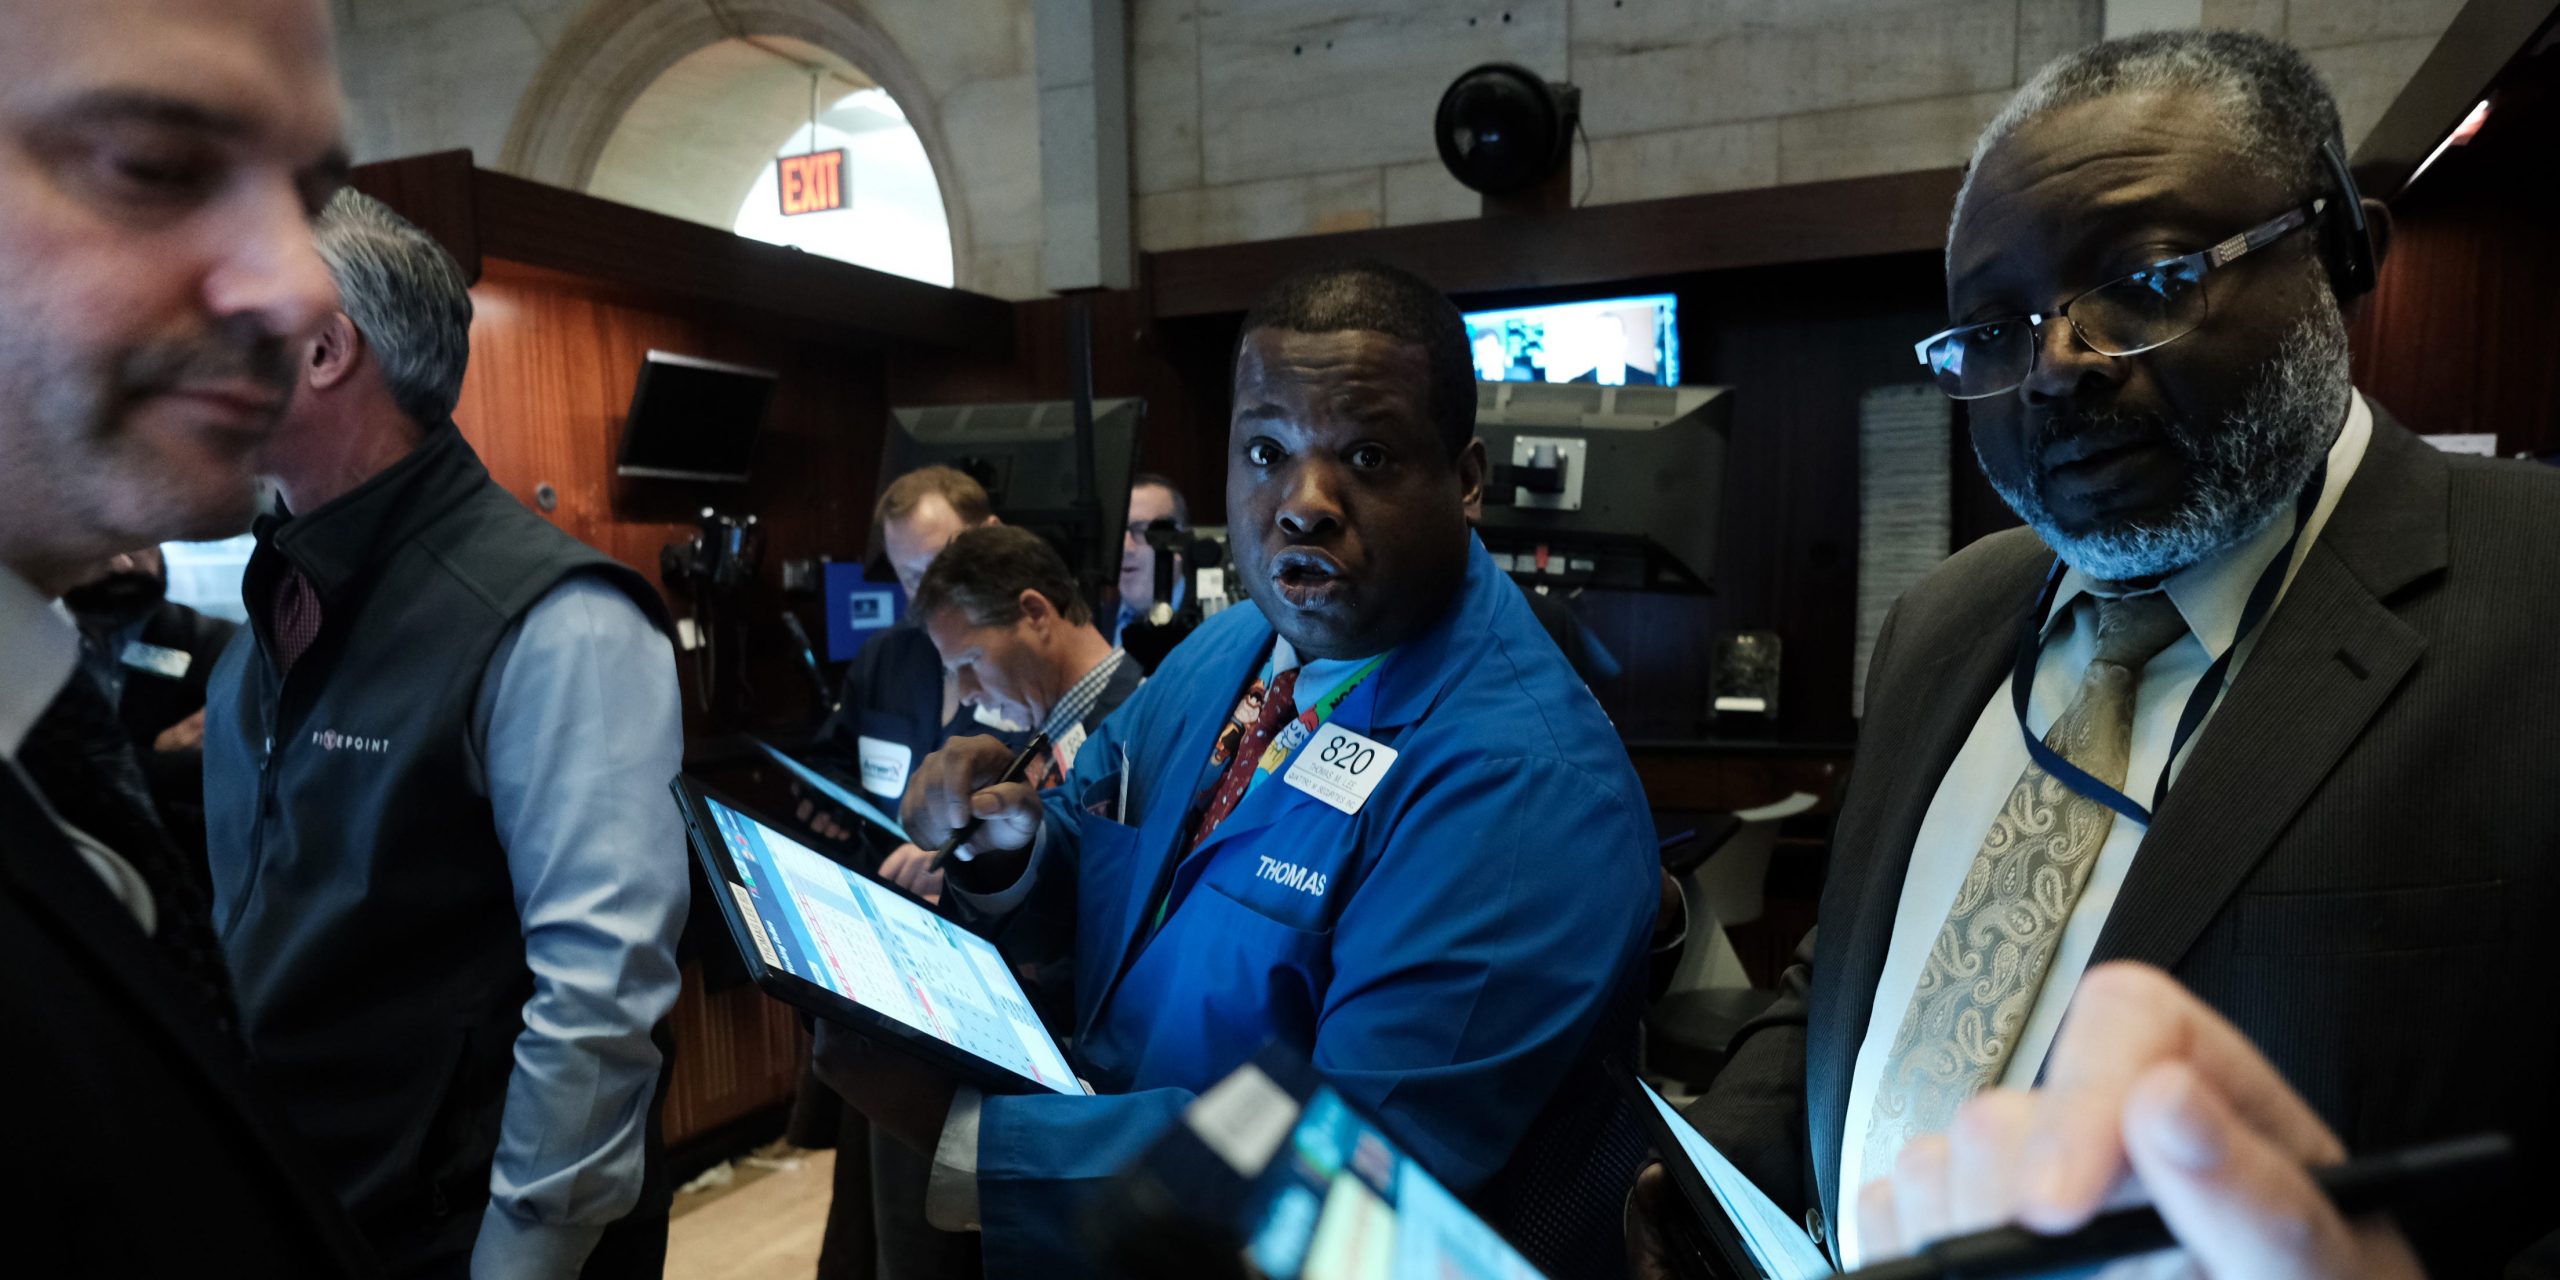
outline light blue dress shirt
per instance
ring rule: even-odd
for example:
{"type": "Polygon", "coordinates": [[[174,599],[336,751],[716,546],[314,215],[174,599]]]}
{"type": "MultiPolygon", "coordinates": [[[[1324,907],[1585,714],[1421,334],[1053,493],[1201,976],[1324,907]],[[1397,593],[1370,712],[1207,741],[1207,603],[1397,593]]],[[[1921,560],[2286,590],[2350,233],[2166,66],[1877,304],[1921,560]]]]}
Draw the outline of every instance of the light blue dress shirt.
{"type": "Polygon", "coordinates": [[[685,842],[668,784],[682,765],[681,701],[672,646],[630,599],[599,578],[581,575],[556,586],[530,610],[492,656],[473,721],[472,742],[508,864],[534,985],[515,1050],[485,1214],[472,1257],[473,1279],[575,1276],[606,1226],[631,1211],[642,1188],[644,1138],[662,1059],[650,1031],[672,1008],[680,983],[674,949],[690,902],[685,842]]]}

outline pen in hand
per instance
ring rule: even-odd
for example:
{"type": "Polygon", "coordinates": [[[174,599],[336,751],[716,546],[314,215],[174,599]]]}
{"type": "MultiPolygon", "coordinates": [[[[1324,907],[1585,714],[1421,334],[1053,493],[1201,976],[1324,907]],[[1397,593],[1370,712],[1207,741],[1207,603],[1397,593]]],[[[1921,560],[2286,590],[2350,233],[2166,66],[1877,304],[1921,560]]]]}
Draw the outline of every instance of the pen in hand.
{"type": "MultiPolygon", "coordinates": [[[[1030,764],[1051,747],[1048,734],[1036,732],[998,778],[988,785],[993,786],[1022,781],[1026,778],[1030,764]]],[[[958,848],[976,833],[981,821],[973,811],[967,822],[951,834],[934,853],[928,869],[935,873],[942,873],[958,848]]]]}

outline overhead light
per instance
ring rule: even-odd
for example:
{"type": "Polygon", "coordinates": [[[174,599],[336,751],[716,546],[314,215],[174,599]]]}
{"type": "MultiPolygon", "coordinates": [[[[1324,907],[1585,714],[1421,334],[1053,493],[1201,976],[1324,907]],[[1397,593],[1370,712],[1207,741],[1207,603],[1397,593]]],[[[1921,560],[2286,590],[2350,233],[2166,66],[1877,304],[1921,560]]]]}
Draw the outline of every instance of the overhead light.
{"type": "Polygon", "coordinates": [[[2441,141],[2411,175],[2406,185],[2412,184],[2451,147],[2466,145],[2475,137],[2490,115],[2491,101],[2484,99],[2477,103],[2460,124],[2441,141]]]}

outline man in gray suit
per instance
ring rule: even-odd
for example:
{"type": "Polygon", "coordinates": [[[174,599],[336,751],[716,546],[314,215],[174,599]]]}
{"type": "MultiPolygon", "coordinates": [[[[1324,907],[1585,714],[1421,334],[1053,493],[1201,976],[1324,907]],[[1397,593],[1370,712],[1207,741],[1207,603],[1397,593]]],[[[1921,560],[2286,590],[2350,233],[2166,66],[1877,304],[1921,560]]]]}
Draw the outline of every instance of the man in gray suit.
{"type": "Polygon", "coordinates": [[[2560,1226],[2551,1155],[2560,1053],[2560,956],[2534,929],[2560,907],[2560,809],[2550,802],[2550,761],[2560,757],[2560,473],[2438,454],[2351,387],[2343,307],[2370,288],[2383,213],[2354,192],[2331,96],[2298,52],[2251,34],[2176,32],[2109,40],[2047,66],[1985,131],[1957,205],[1948,247],[1950,327],[1917,348],[1945,392],[1967,402],[1978,461],[2028,527],[1972,545],[1901,600],[1874,649],[1860,762],[1844,798],[1818,930],[1773,1014],[1748,1030],[1690,1120],[1853,1266],[2004,1219],[2069,1230],[2130,1170],[2201,1263],[2222,1275],[2489,1274],[2560,1226]],[[2526,1153],[2513,1190],[2383,1225],[2344,1223],[2309,1191],[2306,1165],[2490,1128],[2513,1134],[2526,1153]]]}

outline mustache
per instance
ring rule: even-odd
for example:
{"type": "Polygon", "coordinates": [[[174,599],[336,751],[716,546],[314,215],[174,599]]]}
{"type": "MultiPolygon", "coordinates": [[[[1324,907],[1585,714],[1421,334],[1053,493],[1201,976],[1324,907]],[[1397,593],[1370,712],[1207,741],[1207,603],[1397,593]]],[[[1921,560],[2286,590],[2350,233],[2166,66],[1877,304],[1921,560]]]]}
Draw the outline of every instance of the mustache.
{"type": "Polygon", "coordinates": [[[249,317],[233,317],[217,323],[209,333],[150,342],[122,353],[109,371],[109,400],[119,409],[188,386],[246,381],[281,398],[291,393],[295,380],[298,346],[249,317]]]}

